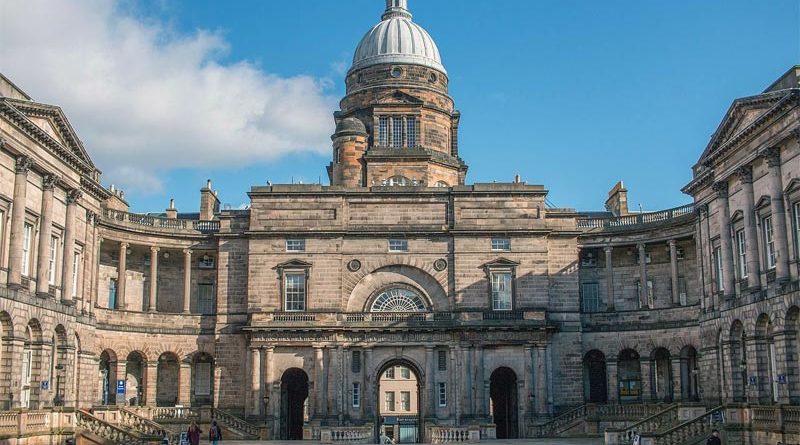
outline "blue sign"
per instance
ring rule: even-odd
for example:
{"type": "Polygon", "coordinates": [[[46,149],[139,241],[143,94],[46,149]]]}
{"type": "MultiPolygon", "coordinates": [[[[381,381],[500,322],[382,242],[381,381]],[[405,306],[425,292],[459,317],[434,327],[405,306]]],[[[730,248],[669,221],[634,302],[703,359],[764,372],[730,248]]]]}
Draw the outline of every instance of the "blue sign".
{"type": "Polygon", "coordinates": [[[126,391],[126,380],[117,380],[117,388],[116,393],[122,395],[124,395],[126,391]]]}
{"type": "Polygon", "coordinates": [[[49,390],[49,380],[42,380],[40,384],[42,390],[49,390]]]}
{"type": "Polygon", "coordinates": [[[781,374],[779,375],[778,376],[778,383],[781,384],[787,384],[787,379],[785,374],[781,374]]]}
{"type": "Polygon", "coordinates": [[[757,376],[750,376],[749,379],[749,384],[752,386],[756,386],[757,384],[757,376]]]}

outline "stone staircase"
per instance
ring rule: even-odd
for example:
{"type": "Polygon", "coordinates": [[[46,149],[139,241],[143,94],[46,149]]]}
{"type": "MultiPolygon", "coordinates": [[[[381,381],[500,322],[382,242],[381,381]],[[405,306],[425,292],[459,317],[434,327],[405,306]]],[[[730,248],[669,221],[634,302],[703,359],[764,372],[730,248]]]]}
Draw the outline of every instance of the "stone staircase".
{"type": "Polygon", "coordinates": [[[537,437],[598,437],[603,435],[602,431],[611,426],[626,425],[632,421],[636,422],[651,416],[666,409],[670,405],[658,404],[585,404],[568,411],[544,423],[535,426],[532,436],[537,437]]]}
{"type": "Polygon", "coordinates": [[[223,435],[226,431],[232,433],[238,436],[242,439],[251,440],[259,439],[261,435],[261,427],[252,424],[237,416],[225,411],[216,408],[212,408],[212,419],[217,421],[219,425],[223,428],[223,435]]]}
{"type": "MultiPolygon", "coordinates": [[[[119,419],[126,418],[125,423],[116,424],[83,410],[76,410],[75,415],[75,427],[77,435],[83,438],[83,441],[100,445],[156,445],[161,444],[164,430],[154,430],[151,425],[145,425],[130,416],[120,415],[115,417],[119,419]],[[137,430],[136,426],[141,426],[142,431],[137,430]]],[[[102,415],[104,418],[109,411],[105,411],[102,415]]]]}

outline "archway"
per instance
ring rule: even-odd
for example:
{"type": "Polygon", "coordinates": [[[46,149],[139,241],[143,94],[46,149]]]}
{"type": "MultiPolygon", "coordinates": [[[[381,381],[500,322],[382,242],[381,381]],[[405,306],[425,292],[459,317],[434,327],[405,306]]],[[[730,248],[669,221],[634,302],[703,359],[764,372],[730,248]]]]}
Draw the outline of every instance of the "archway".
{"type": "Polygon", "coordinates": [[[156,406],[175,406],[178,400],[179,386],[179,363],[176,355],[169,352],[164,352],[158,359],[157,371],[156,402],[156,406]]]}
{"type": "Polygon", "coordinates": [[[673,395],[672,370],[671,367],[671,356],[668,350],[664,348],[657,348],[652,355],[651,373],[652,393],[655,400],[668,402],[672,401],[673,395]]]}
{"type": "Polygon", "coordinates": [[[638,402],[641,398],[641,375],[640,358],[639,353],[631,349],[625,349],[619,354],[618,361],[618,384],[619,398],[620,402],[638,402]]]}
{"type": "Polygon", "coordinates": [[[127,404],[133,406],[144,405],[145,401],[145,365],[146,361],[141,353],[135,351],[128,354],[126,361],[126,398],[127,404]]]}
{"type": "MultiPolygon", "coordinates": [[[[798,347],[798,335],[800,335],[800,307],[796,306],[791,306],[787,312],[784,329],[786,333],[786,347],[787,351],[784,355],[786,358],[785,369],[797,369],[798,365],[798,357],[800,357],[800,347],[798,347]]],[[[800,405],[800,376],[795,372],[786,376],[789,392],[789,402],[793,405],[800,405]]]]}
{"type": "Polygon", "coordinates": [[[494,423],[496,424],[496,433],[497,439],[514,439],[519,437],[518,410],[517,377],[515,372],[509,368],[505,367],[501,367],[492,372],[490,379],[490,391],[491,411],[494,423]]]}
{"type": "Polygon", "coordinates": [[[685,346],[680,353],[681,390],[681,397],[682,401],[699,401],[698,382],[698,373],[697,350],[692,346],[685,346]]]}
{"type": "Polygon", "coordinates": [[[37,319],[31,319],[26,327],[26,332],[23,344],[22,373],[20,407],[32,409],[38,409],[39,405],[39,386],[37,383],[44,378],[41,374],[42,362],[43,335],[41,326],[37,319]]]}
{"type": "Polygon", "coordinates": [[[204,406],[213,404],[212,396],[213,380],[213,368],[214,364],[213,359],[209,354],[205,353],[195,354],[193,363],[192,376],[192,406],[204,406]]]}
{"type": "Polygon", "coordinates": [[[400,359],[387,362],[381,368],[376,380],[378,387],[375,393],[377,397],[377,436],[384,434],[396,443],[418,443],[424,436],[423,431],[421,393],[420,389],[421,373],[414,364],[407,360],[400,359]]]}
{"type": "MultiPolygon", "coordinates": [[[[290,368],[284,372],[281,378],[281,439],[286,440],[303,440],[303,429],[304,425],[307,420],[307,402],[309,390],[308,384],[309,380],[308,376],[302,369],[296,368],[290,368]]],[[[316,397],[325,397],[321,393],[316,397]]]]}
{"type": "Polygon", "coordinates": [[[584,382],[586,382],[585,391],[585,401],[592,403],[606,403],[608,398],[607,387],[606,360],[604,355],[601,351],[593,350],[587,353],[584,357],[584,382]]]}
{"type": "Polygon", "coordinates": [[[736,320],[731,324],[729,350],[731,377],[733,393],[733,401],[738,402],[745,401],[745,393],[747,386],[747,359],[744,330],[741,321],[736,320]]]}
{"type": "Polygon", "coordinates": [[[759,404],[769,404],[777,402],[778,390],[776,354],[773,336],[773,325],[768,315],[762,313],[758,318],[756,322],[755,338],[757,346],[756,351],[757,384],[759,404]]]}
{"type": "MultiPolygon", "coordinates": [[[[7,312],[4,311],[0,313],[0,335],[2,340],[2,344],[0,348],[0,369],[15,369],[13,356],[6,351],[11,351],[10,342],[13,337],[13,326],[11,318],[7,312]]],[[[0,406],[4,410],[9,410],[13,408],[13,394],[11,390],[11,377],[9,373],[4,373],[0,378],[0,394],[7,394],[7,399],[0,401],[0,406]]]]}
{"type": "Polygon", "coordinates": [[[53,338],[53,344],[51,362],[53,365],[51,371],[51,380],[50,384],[53,385],[54,396],[53,401],[53,406],[63,406],[65,403],[66,390],[67,366],[69,366],[67,336],[66,329],[60,324],[55,327],[55,334],[53,338]]]}
{"type": "Polygon", "coordinates": [[[105,350],[100,354],[99,371],[99,381],[101,401],[101,405],[112,405],[116,404],[116,370],[117,356],[112,350],[105,350]]]}

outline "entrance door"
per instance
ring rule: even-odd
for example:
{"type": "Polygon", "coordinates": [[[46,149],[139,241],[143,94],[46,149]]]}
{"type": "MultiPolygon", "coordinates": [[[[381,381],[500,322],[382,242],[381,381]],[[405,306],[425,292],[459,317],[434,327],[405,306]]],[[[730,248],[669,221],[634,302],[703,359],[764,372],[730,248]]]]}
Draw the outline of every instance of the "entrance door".
{"type": "Polygon", "coordinates": [[[286,440],[303,440],[303,429],[305,421],[305,407],[308,396],[308,376],[304,371],[298,368],[292,368],[285,371],[281,379],[281,439],[286,440]]]}
{"type": "Polygon", "coordinates": [[[518,437],[518,414],[517,377],[512,369],[506,367],[502,367],[497,369],[492,373],[490,383],[490,395],[492,406],[492,414],[496,428],[496,434],[498,439],[514,439],[518,437]]]}
{"type": "Polygon", "coordinates": [[[589,386],[587,401],[593,403],[605,403],[607,400],[607,379],[605,358],[602,352],[594,350],[586,354],[584,361],[585,363],[585,368],[589,386]]]}

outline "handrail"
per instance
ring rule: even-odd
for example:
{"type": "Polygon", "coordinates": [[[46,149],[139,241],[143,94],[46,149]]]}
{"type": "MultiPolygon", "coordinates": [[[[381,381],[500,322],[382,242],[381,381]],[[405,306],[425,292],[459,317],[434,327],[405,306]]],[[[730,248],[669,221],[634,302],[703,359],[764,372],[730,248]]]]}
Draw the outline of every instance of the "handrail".
{"type": "Polygon", "coordinates": [[[212,408],[212,417],[222,423],[227,428],[246,436],[249,436],[253,438],[258,438],[260,434],[260,427],[253,425],[246,421],[230,413],[216,408],[212,408]]]}
{"type": "MultiPolygon", "coordinates": [[[[652,433],[664,428],[664,426],[674,423],[678,418],[678,405],[674,404],[667,408],[628,426],[628,427],[616,431],[618,438],[618,443],[631,443],[635,436],[644,433],[652,433]]],[[[611,432],[614,430],[610,429],[606,432],[611,432]]]]}
{"type": "Polygon", "coordinates": [[[148,438],[142,438],[112,424],[104,421],[94,416],[83,410],[76,410],[76,427],[86,430],[97,436],[110,441],[116,445],[140,445],[152,443],[159,443],[160,439],[151,440],[148,438]]]}
{"type": "Polygon", "coordinates": [[[546,437],[556,433],[558,429],[578,420],[586,417],[587,409],[587,405],[583,404],[564,413],[542,424],[536,426],[538,433],[538,437],[546,437]]]}
{"type": "Polygon", "coordinates": [[[578,218],[576,221],[577,228],[587,229],[598,228],[608,228],[634,226],[644,224],[659,223],[671,220],[678,217],[694,213],[694,203],[681,206],[656,212],[640,213],[617,217],[594,217],[578,218]]]}
{"type": "Polygon", "coordinates": [[[640,435],[642,438],[647,437],[652,439],[650,443],[654,445],[682,445],[688,440],[709,434],[714,427],[714,414],[725,408],[722,406],[718,406],[694,418],[681,423],[664,431],[652,433],[645,433],[640,435]]]}
{"type": "Polygon", "coordinates": [[[218,232],[220,228],[220,222],[216,220],[205,221],[169,218],[128,212],[107,208],[102,211],[103,219],[107,221],[132,224],[133,225],[154,228],[178,230],[186,230],[197,231],[205,234],[218,232]]]}
{"type": "Polygon", "coordinates": [[[120,423],[139,432],[144,435],[156,437],[165,437],[169,432],[159,424],[136,413],[125,408],[120,408],[120,423]]]}

